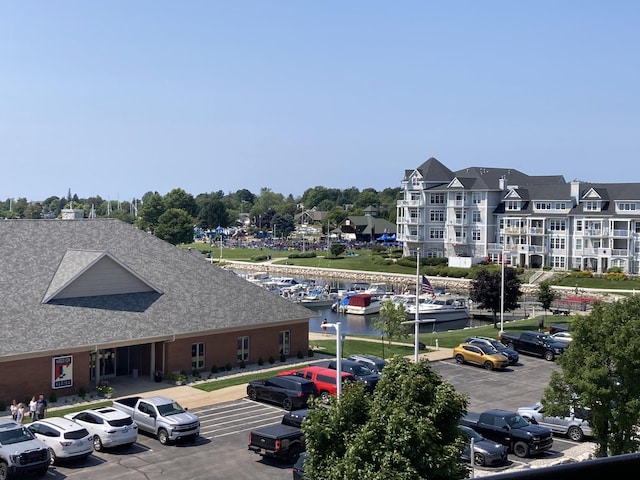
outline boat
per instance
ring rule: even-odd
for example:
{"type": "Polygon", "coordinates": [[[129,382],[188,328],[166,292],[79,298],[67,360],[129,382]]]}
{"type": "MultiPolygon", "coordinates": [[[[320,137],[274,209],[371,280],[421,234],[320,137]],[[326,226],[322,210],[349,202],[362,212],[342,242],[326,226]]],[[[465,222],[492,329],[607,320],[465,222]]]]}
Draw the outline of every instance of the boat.
{"type": "MultiPolygon", "coordinates": [[[[430,296],[420,296],[418,302],[418,317],[423,320],[432,319],[437,323],[461,320],[465,320],[469,318],[469,312],[464,298],[448,298],[444,300],[435,298],[430,296]]],[[[392,301],[402,304],[405,308],[408,319],[415,319],[416,313],[416,300],[415,295],[408,295],[396,295],[392,297],[392,301]]]]}
{"type": "Polygon", "coordinates": [[[369,287],[365,289],[363,293],[365,293],[386,298],[390,298],[394,293],[392,288],[387,283],[381,282],[371,283],[369,287]]]}
{"type": "Polygon", "coordinates": [[[382,301],[380,297],[369,294],[361,293],[363,294],[355,294],[348,297],[348,301],[344,309],[345,313],[359,315],[366,315],[378,313],[381,309],[382,301]]]}
{"type": "Polygon", "coordinates": [[[318,289],[314,289],[307,292],[299,301],[301,305],[311,308],[319,308],[332,306],[336,302],[337,298],[337,293],[331,293],[325,290],[318,289]]]}

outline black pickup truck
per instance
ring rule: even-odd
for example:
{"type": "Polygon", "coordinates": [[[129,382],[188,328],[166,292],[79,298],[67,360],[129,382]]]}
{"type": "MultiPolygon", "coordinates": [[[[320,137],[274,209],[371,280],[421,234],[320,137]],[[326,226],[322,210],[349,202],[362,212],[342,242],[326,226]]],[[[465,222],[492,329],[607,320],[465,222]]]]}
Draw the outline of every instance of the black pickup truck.
{"type": "Polygon", "coordinates": [[[293,464],[297,461],[301,452],[305,451],[304,435],[299,426],[306,415],[306,410],[302,410],[295,412],[289,412],[284,415],[281,423],[267,426],[251,431],[248,449],[262,456],[276,458],[287,462],[293,464]]]}
{"type": "Polygon", "coordinates": [[[522,353],[540,356],[549,361],[553,361],[556,355],[562,354],[567,347],[567,344],[556,341],[549,334],[532,331],[524,331],[518,334],[509,334],[505,332],[501,333],[499,339],[507,348],[510,348],[522,353]]]}
{"type": "Polygon", "coordinates": [[[506,446],[519,457],[526,457],[540,453],[551,448],[553,444],[552,431],[548,428],[532,424],[518,414],[506,410],[492,409],[479,414],[469,413],[460,421],[462,425],[470,427],[488,439],[492,440],[506,446]]]}

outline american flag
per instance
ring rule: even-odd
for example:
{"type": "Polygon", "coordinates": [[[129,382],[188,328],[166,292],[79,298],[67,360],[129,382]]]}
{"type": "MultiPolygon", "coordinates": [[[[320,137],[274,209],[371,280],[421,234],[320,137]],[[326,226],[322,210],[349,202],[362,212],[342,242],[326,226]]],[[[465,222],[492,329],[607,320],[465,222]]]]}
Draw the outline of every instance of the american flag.
{"type": "Polygon", "coordinates": [[[430,294],[435,299],[435,295],[434,290],[428,279],[423,275],[422,277],[421,292],[422,293],[430,294]]]}

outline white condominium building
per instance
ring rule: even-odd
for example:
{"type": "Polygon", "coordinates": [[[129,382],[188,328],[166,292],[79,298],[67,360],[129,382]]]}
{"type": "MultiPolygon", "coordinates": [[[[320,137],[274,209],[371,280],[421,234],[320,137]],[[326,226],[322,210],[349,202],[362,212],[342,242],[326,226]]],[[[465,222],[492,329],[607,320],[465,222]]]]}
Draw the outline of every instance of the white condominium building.
{"type": "Polygon", "coordinates": [[[611,268],[617,267],[627,274],[640,274],[640,183],[589,183],[574,181],[567,183],[561,175],[531,176],[514,169],[474,167],[451,171],[435,158],[430,158],[416,169],[406,170],[402,182],[404,198],[397,201],[397,240],[403,242],[404,256],[415,256],[418,248],[422,257],[448,257],[452,265],[475,263],[484,260],[498,262],[503,254],[511,265],[533,268],[548,267],[558,270],[576,269],[604,273],[611,268]]]}

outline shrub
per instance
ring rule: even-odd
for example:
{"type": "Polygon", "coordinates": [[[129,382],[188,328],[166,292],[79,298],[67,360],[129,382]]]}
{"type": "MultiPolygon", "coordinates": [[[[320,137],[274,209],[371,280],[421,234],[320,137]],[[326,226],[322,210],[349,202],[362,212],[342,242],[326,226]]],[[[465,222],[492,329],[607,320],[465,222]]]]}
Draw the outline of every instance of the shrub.
{"type": "Polygon", "coordinates": [[[268,256],[266,255],[257,255],[251,257],[250,260],[258,262],[261,261],[267,260],[268,256]]]}
{"type": "Polygon", "coordinates": [[[226,371],[230,371],[232,370],[232,366],[230,362],[228,362],[225,366],[226,371]]]}
{"type": "Polygon", "coordinates": [[[264,362],[265,361],[261,358],[263,357],[259,357],[258,362],[257,361],[258,366],[263,366],[264,362]]]}
{"type": "Polygon", "coordinates": [[[84,387],[81,386],[79,389],[78,394],[79,397],[84,399],[86,396],[86,392],[84,388],[84,387]]]}
{"type": "Polygon", "coordinates": [[[212,365],[211,369],[211,373],[213,374],[217,374],[219,370],[217,365],[213,364],[215,365],[212,365]]]}
{"type": "Polygon", "coordinates": [[[246,364],[244,360],[241,360],[239,364],[239,367],[242,369],[246,368],[246,364]]]}
{"type": "Polygon", "coordinates": [[[271,365],[273,365],[275,362],[275,358],[272,356],[270,356],[268,360],[271,365]]]}
{"type": "Polygon", "coordinates": [[[317,256],[315,251],[309,251],[307,252],[296,252],[292,253],[287,256],[289,259],[300,258],[314,258],[317,256]]]}
{"type": "Polygon", "coordinates": [[[280,362],[286,362],[287,357],[286,356],[284,353],[281,353],[279,358],[280,360],[280,362]]]}
{"type": "Polygon", "coordinates": [[[314,350],[310,348],[308,350],[308,355],[309,357],[313,357],[314,355],[314,350]]]}
{"type": "Polygon", "coordinates": [[[200,378],[200,376],[201,376],[199,371],[195,369],[193,369],[192,372],[192,376],[196,378],[200,378]]]}
{"type": "Polygon", "coordinates": [[[56,403],[57,401],[57,396],[55,392],[51,392],[49,396],[49,403],[56,403]]]}
{"type": "Polygon", "coordinates": [[[297,358],[299,359],[303,359],[304,357],[303,353],[300,351],[298,351],[297,354],[297,358]]]}
{"type": "Polygon", "coordinates": [[[0,400],[0,411],[5,411],[6,409],[6,404],[5,402],[0,400]]]}

